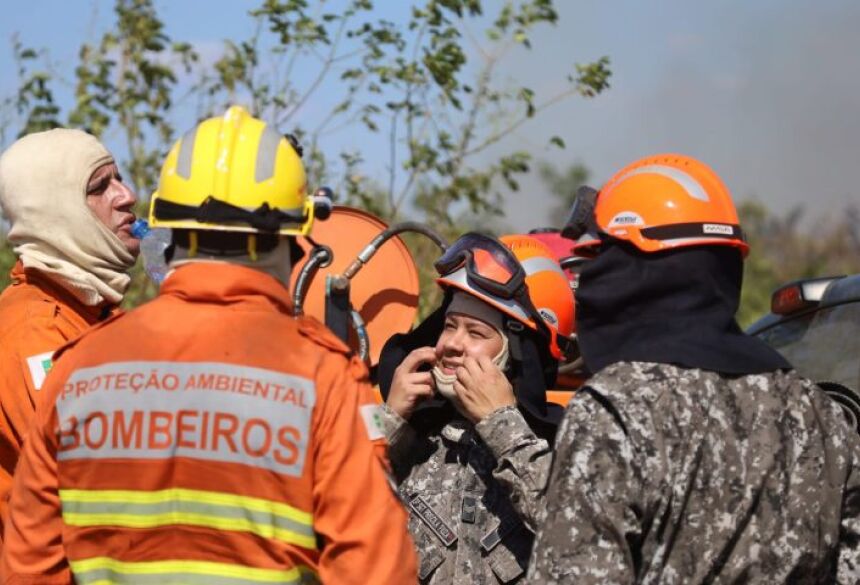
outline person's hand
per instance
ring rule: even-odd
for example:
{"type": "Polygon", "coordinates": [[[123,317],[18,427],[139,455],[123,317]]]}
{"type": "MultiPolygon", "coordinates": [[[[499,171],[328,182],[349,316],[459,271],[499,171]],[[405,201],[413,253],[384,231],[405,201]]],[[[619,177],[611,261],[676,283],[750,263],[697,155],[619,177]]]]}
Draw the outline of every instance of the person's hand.
{"type": "Polygon", "coordinates": [[[387,406],[403,418],[408,420],[418,405],[423,401],[434,396],[434,382],[431,372],[422,372],[416,371],[424,364],[434,364],[436,360],[435,348],[429,347],[421,347],[410,352],[399,366],[395,370],[390,391],[386,402],[387,406]]]}
{"type": "Polygon", "coordinates": [[[470,357],[466,357],[462,366],[458,367],[456,371],[457,379],[453,385],[459,404],[460,410],[469,420],[475,424],[493,412],[503,407],[517,404],[512,386],[502,371],[494,364],[490,358],[482,356],[477,359],[470,357]]]}

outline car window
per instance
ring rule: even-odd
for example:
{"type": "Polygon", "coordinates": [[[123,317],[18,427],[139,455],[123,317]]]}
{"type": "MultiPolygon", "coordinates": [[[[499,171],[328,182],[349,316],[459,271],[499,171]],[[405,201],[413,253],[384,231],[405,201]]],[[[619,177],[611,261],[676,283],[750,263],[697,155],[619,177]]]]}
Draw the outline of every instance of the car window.
{"type": "Polygon", "coordinates": [[[804,336],[812,320],[814,313],[806,313],[805,315],[784,320],[777,325],[769,328],[757,335],[769,345],[784,355],[792,353],[795,345],[802,342],[804,336]]]}
{"type": "Polygon", "coordinates": [[[802,375],[816,381],[834,381],[860,391],[860,302],[853,302],[823,309],[796,319],[784,322],[758,335],[761,338],[784,355],[802,375]]]}

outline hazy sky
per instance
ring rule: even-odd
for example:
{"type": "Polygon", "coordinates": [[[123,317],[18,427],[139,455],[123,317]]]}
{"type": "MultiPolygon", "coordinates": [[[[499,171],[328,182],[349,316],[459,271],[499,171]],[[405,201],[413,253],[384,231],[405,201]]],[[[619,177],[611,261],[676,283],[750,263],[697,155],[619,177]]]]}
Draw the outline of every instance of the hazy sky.
{"type": "MultiPolygon", "coordinates": [[[[612,61],[612,89],[592,101],[573,99],[554,108],[520,130],[502,148],[530,147],[537,158],[563,166],[577,159],[589,166],[598,185],[617,169],[638,157],[663,151],[675,151],[693,155],[714,166],[738,199],[755,196],[773,208],[786,209],[805,202],[814,215],[860,202],[860,192],[854,186],[860,161],[860,7],[858,0],[722,0],[702,3],[685,0],[611,0],[584,2],[556,0],[562,17],[558,26],[534,39],[534,51],[515,55],[504,73],[512,79],[548,93],[558,88],[571,63],[608,55],[612,61]],[[551,135],[558,134],[568,143],[565,151],[545,147],[551,135]]],[[[95,23],[90,1],[30,0],[21,3],[6,0],[0,31],[0,63],[0,96],[6,96],[16,87],[8,40],[16,30],[28,46],[48,48],[61,69],[72,70],[80,41],[103,30],[103,23],[110,21],[112,2],[99,2],[95,23]]],[[[170,36],[214,48],[224,38],[244,39],[250,34],[251,21],[243,15],[258,2],[209,0],[159,2],[170,36]]],[[[523,191],[510,197],[508,222],[520,230],[547,223],[546,211],[552,202],[537,179],[523,181],[523,191]]],[[[396,13],[408,4],[397,0],[378,0],[376,4],[396,13]]]]}
{"type": "MultiPolygon", "coordinates": [[[[736,199],[754,196],[777,210],[805,203],[813,214],[860,202],[860,192],[855,185],[860,156],[860,6],[856,0],[772,0],[703,2],[630,0],[584,3],[562,2],[563,26],[545,41],[554,51],[588,58],[607,53],[613,60],[612,90],[592,102],[569,103],[535,125],[549,130],[561,127],[569,148],[565,154],[552,153],[552,160],[562,165],[569,156],[578,157],[592,169],[597,184],[625,164],[641,156],[662,151],[676,151],[696,156],[713,166],[729,186],[736,199]]],[[[521,195],[510,205],[524,216],[541,214],[521,195]]]]}

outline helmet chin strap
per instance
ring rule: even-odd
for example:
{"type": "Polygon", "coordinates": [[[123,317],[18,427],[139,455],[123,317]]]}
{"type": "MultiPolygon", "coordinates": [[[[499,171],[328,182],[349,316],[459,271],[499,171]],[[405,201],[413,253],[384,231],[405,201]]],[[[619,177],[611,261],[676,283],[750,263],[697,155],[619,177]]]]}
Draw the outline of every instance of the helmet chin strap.
{"type": "MultiPolygon", "coordinates": [[[[434,366],[432,372],[434,379],[437,392],[444,397],[456,404],[455,398],[456,394],[453,387],[457,378],[456,374],[445,374],[439,366],[434,366]]],[[[501,336],[503,345],[498,354],[492,358],[492,363],[498,367],[502,372],[506,372],[510,356],[510,346],[508,338],[501,330],[496,329],[497,333],[501,336]]]]}

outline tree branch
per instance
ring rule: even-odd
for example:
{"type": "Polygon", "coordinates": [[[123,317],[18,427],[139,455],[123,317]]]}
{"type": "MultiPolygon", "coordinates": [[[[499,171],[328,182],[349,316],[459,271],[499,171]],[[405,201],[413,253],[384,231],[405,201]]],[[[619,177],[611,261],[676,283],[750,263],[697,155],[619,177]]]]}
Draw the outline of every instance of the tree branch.
{"type": "Polygon", "coordinates": [[[326,77],[334,62],[338,47],[341,41],[346,25],[347,21],[345,18],[340,21],[340,25],[335,36],[335,39],[332,44],[328,56],[315,79],[305,93],[301,96],[296,104],[292,109],[288,110],[287,114],[281,119],[280,124],[284,124],[290,120],[302,107],[310,97],[318,88],[326,77]]]}
{"type": "MultiPolygon", "coordinates": [[[[412,107],[412,95],[416,85],[410,79],[406,86],[404,103],[406,104],[406,135],[407,143],[411,160],[415,158],[413,125],[415,118],[414,110],[412,107]]],[[[389,192],[389,200],[391,204],[392,213],[392,217],[396,216],[414,182],[417,175],[417,169],[413,166],[408,176],[403,188],[397,197],[394,196],[394,181],[391,182],[389,192]]],[[[425,22],[419,30],[414,43],[412,54],[412,63],[418,63],[418,56],[422,41],[427,29],[427,25],[425,22]]],[[[396,148],[396,143],[393,139],[390,147],[393,152],[396,148]]]]}
{"type": "Polygon", "coordinates": [[[399,113],[395,110],[392,116],[389,143],[390,153],[390,158],[388,195],[389,205],[392,211],[394,215],[397,209],[394,198],[394,194],[396,178],[397,150],[396,146],[397,142],[397,124],[399,113]]]}
{"type": "Polygon", "coordinates": [[[461,137],[461,140],[457,150],[457,154],[452,160],[453,167],[452,176],[456,176],[462,165],[466,153],[473,138],[479,115],[481,109],[487,96],[493,70],[498,62],[495,57],[488,57],[487,61],[479,77],[478,86],[461,137]]]}
{"type": "Polygon", "coordinates": [[[533,116],[523,116],[516,121],[510,124],[504,128],[492,134],[479,144],[463,152],[461,156],[465,158],[480,152],[490,146],[494,144],[513,132],[529,120],[533,118],[543,111],[571,96],[578,94],[577,88],[573,88],[560,93],[541,104],[535,107],[533,116]]]}

